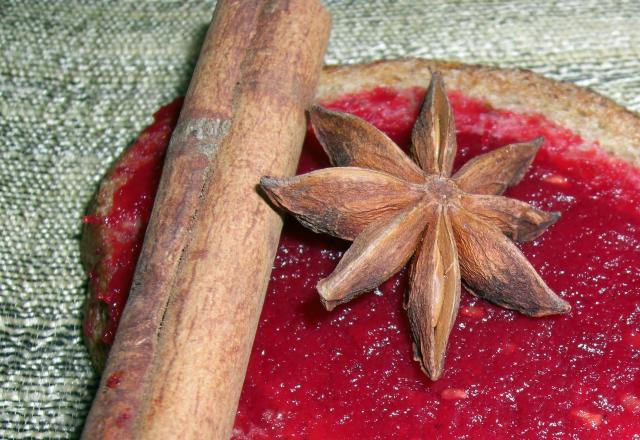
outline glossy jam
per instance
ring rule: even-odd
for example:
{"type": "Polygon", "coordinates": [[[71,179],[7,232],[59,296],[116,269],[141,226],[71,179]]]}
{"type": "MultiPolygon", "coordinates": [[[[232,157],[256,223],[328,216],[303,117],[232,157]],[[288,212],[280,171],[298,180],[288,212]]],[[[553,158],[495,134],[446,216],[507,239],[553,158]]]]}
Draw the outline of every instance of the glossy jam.
{"type": "Polygon", "coordinates": [[[89,279],[98,286],[96,299],[106,305],[103,313],[95,302],[91,302],[84,323],[84,332],[88,340],[98,339],[102,344],[112,345],[119,320],[126,301],[152,208],[163,165],[165,155],[172,131],[175,127],[183,99],[179,98],[154,113],[154,122],[144,130],[136,141],[117,162],[116,166],[109,174],[109,178],[120,183],[115,190],[109,212],[103,216],[90,215],[84,217],[83,222],[101,228],[105,241],[103,249],[96,249],[96,252],[105,254],[100,267],[90,272],[89,279]],[[96,320],[105,320],[97,325],[96,320]],[[99,330],[99,335],[93,336],[99,330]]]}
{"type": "MultiPolygon", "coordinates": [[[[532,319],[495,307],[464,292],[460,312],[450,338],[444,377],[435,383],[426,378],[412,359],[409,331],[402,305],[405,274],[394,277],[377,290],[329,313],[322,308],[314,288],[317,280],[331,272],[349,243],[311,233],[289,219],[280,243],[239,406],[233,437],[256,439],[424,439],[634,439],[640,437],[640,171],[626,164],[609,158],[598,147],[538,116],[495,110],[455,92],[451,94],[458,132],[458,166],[477,154],[508,143],[544,136],[546,141],[526,178],[507,195],[530,202],[541,209],[561,211],[563,217],[540,238],[521,247],[548,284],[574,307],[568,316],[532,319]]],[[[417,89],[399,91],[379,89],[327,104],[332,108],[350,112],[369,120],[405,147],[424,92],[417,89]]],[[[328,160],[311,134],[305,145],[299,173],[328,165],[328,160]]]]}
{"type": "MultiPolygon", "coordinates": [[[[348,243],[308,232],[291,220],[287,226],[275,264],[236,420],[235,438],[282,438],[335,439],[348,438],[449,439],[518,438],[631,438],[640,432],[640,262],[640,173],[626,164],[609,160],[601,150],[539,116],[492,110],[481,103],[452,92],[459,144],[458,166],[477,154],[508,143],[545,136],[546,142],[527,177],[507,194],[532,203],[539,208],[562,211],[562,219],[539,239],[521,247],[551,287],[574,306],[569,316],[535,319],[500,309],[464,293],[460,313],[450,339],[444,377],[435,383],[426,378],[412,358],[409,330],[401,302],[405,275],[392,278],[377,291],[331,312],[323,311],[313,286],[333,269],[348,243]]],[[[376,125],[405,147],[423,94],[420,90],[396,91],[378,89],[370,93],[344,98],[328,107],[357,114],[376,125]]],[[[328,165],[327,158],[312,138],[307,142],[299,173],[328,165]]]]}

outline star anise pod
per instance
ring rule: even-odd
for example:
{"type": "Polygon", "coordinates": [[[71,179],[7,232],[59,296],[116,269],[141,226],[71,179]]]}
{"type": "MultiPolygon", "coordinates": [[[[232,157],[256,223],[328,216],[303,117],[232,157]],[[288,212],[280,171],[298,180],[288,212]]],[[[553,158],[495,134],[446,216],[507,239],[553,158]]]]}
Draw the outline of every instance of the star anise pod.
{"type": "Polygon", "coordinates": [[[378,286],[402,268],[411,257],[408,287],[404,302],[412,330],[414,357],[433,381],[442,375],[447,342],[459,308],[461,278],[470,292],[498,305],[532,316],[566,313],[571,307],[546,285],[512,240],[522,241],[534,239],[559,218],[559,213],[544,212],[524,202],[500,196],[506,188],[519,182],[541,146],[542,138],[528,143],[508,145],[472,159],[450,178],[457,148],[453,116],[441,76],[436,73],[432,77],[419,117],[413,128],[411,150],[415,163],[384,134],[367,122],[354,116],[317,107],[309,110],[315,134],[335,166],[286,179],[263,178],[260,183],[269,197],[276,205],[290,212],[303,224],[313,230],[353,241],[334,271],[316,285],[323,303],[328,310],[378,286]]]}

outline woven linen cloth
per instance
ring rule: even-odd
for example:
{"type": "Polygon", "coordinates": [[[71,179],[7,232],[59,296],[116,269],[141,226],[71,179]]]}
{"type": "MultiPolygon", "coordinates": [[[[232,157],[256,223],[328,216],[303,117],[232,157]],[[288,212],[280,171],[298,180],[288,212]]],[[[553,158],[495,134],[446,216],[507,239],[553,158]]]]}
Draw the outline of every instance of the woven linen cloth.
{"type": "MultiPolygon", "coordinates": [[[[98,383],[81,339],[81,321],[86,282],[80,263],[79,244],[82,216],[94,190],[110,164],[149,122],[155,109],[185,91],[213,10],[212,1],[196,2],[0,1],[0,427],[0,438],[77,438],[98,383]]],[[[549,76],[588,86],[635,111],[640,110],[640,3],[636,0],[494,1],[332,1],[325,2],[333,16],[333,30],[326,58],[327,63],[352,63],[387,58],[415,56],[530,68],[549,76]]]]}

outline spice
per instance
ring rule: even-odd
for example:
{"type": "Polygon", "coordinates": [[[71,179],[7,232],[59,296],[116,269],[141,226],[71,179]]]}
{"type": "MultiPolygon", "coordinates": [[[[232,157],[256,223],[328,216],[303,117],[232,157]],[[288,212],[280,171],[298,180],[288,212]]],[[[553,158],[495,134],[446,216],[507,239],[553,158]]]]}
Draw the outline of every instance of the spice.
{"type": "Polygon", "coordinates": [[[153,209],[127,303],[92,408],[84,428],[83,439],[172,438],[229,438],[282,224],[282,220],[255,191],[255,182],[267,171],[289,175],[295,171],[306,129],[304,109],[312,102],[331,25],[329,14],[317,0],[219,0],[169,147],[153,209]],[[117,387],[109,387],[109,378],[115,373],[121,374],[117,387]]]}
{"type": "Polygon", "coordinates": [[[559,214],[541,211],[526,203],[501,196],[505,189],[521,181],[542,143],[541,139],[527,143],[510,145],[472,159],[451,177],[456,150],[455,128],[451,109],[441,76],[434,73],[412,136],[412,160],[378,129],[356,117],[315,107],[310,112],[312,124],[320,142],[329,156],[334,167],[286,179],[263,178],[260,183],[272,201],[293,214],[299,221],[313,230],[353,241],[333,273],[318,282],[317,288],[323,303],[328,310],[378,286],[411,260],[408,287],[404,302],[411,324],[415,358],[431,379],[436,380],[442,375],[447,342],[458,311],[462,278],[469,291],[499,305],[534,317],[568,312],[571,307],[548,287],[513,242],[529,240],[538,236],[559,218],[559,214]]]}

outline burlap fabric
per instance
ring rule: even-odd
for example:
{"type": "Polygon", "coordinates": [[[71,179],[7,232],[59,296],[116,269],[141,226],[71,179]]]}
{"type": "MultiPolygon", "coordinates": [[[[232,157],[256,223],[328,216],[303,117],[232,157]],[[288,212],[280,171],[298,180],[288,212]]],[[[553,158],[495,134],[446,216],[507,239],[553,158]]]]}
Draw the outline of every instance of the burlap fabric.
{"type": "MultiPolygon", "coordinates": [[[[186,89],[213,6],[211,2],[76,2],[64,1],[0,2],[0,438],[72,438],[78,435],[97,383],[81,338],[81,316],[86,284],[79,260],[79,238],[83,212],[98,182],[112,161],[150,120],[155,109],[186,89]]],[[[640,4],[637,0],[505,1],[436,1],[326,1],[335,21],[326,60],[330,63],[348,63],[407,56],[431,57],[530,68],[548,75],[591,87],[634,110],[640,110],[640,4]]]]}

